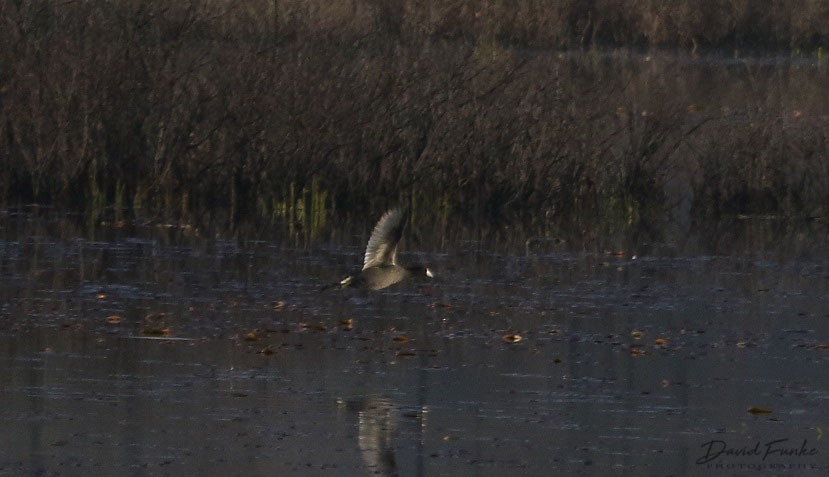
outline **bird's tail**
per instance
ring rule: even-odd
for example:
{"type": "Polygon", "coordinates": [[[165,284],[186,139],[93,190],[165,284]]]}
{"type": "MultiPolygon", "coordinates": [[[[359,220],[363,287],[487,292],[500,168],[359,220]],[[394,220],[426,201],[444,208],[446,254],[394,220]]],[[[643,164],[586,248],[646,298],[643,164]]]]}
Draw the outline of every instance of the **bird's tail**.
{"type": "Polygon", "coordinates": [[[344,279],[338,282],[323,286],[320,290],[320,292],[324,292],[331,289],[336,288],[345,288],[352,284],[353,277],[349,276],[344,279]]]}

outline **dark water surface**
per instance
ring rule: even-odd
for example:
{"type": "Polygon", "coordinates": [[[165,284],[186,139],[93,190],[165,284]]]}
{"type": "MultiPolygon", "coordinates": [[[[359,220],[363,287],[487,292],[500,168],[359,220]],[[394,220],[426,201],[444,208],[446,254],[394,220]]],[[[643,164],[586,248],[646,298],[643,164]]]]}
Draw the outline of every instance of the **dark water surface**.
{"type": "Polygon", "coordinates": [[[827,475],[829,462],[829,267],[825,226],[785,227],[781,236],[746,223],[695,233],[685,230],[660,243],[631,238],[583,243],[520,236],[511,241],[487,241],[491,234],[412,240],[406,258],[429,262],[439,278],[376,292],[317,292],[320,286],[359,266],[366,232],[333,234],[326,240],[301,241],[276,234],[259,240],[207,238],[188,228],[145,226],[76,227],[68,220],[5,214],[0,237],[0,475],[568,475],[827,475]]]}

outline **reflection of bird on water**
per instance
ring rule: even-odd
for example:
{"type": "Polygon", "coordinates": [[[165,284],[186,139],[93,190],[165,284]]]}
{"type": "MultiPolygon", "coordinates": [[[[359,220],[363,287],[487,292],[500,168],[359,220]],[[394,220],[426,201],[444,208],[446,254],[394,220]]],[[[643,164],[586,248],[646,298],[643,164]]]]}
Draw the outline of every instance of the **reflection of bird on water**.
{"type": "Polygon", "coordinates": [[[340,404],[345,404],[347,410],[357,413],[358,445],[363,460],[371,474],[387,476],[398,475],[397,462],[395,457],[393,440],[395,432],[395,408],[393,400],[379,396],[370,396],[362,400],[347,402],[340,400],[340,404]]]}
{"type": "Polygon", "coordinates": [[[399,282],[411,276],[424,276],[432,278],[434,274],[425,266],[420,264],[408,266],[403,266],[397,263],[397,247],[401,238],[407,215],[403,208],[396,208],[388,211],[382,216],[376,225],[369,239],[364,258],[364,264],[362,270],[359,274],[347,277],[339,282],[325,287],[322,289],[352,287],[373,290],[379,290],[399,282]]]}

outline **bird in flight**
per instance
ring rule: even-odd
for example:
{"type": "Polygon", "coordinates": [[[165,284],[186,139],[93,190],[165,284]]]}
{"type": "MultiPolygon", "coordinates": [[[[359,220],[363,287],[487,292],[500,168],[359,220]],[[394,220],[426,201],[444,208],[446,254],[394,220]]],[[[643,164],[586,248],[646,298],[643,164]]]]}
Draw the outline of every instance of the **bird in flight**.
{"type": "Polygon", "coordinates": [[[398,207],[386,212],[379,220],[372,232],[366,248],[362,270],[356,275],[349,276],[338,282],[323,288],[323,290],[334,288],[360,288],[372,290],[379,290],[390,286],[412,276],[425,276],[433,279],[433,274],[429,268],[421,264],[405,266],[398,263],[397,256],[398,244],[402,236],[407,217],[406,209],[398,207]]]}

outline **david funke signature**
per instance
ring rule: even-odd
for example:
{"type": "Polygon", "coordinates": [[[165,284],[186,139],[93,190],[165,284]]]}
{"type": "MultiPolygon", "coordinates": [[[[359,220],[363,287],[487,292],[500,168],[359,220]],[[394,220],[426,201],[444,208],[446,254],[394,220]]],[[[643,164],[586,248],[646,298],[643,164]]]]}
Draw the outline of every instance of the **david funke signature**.
{"type": "Polygon", "coordinates": [[[762,461],[774,456],[783,457],[801,457],[814,456],[818,454],[818,449],[808,446],[807,438],[803,440],[799,447],[786,443],[790,442],[788,438],[782,438],[762,443],[758,440],[753,446],[733,447],[729,447],[725,441],[719,440],[712,440],[702,444],[701,447],[705,450],[705,454],[696,460],[696,464],[705,464],[710,463],[723,456],[732,457],[746,457],[753,456],[762,457],[762,461]]]}

